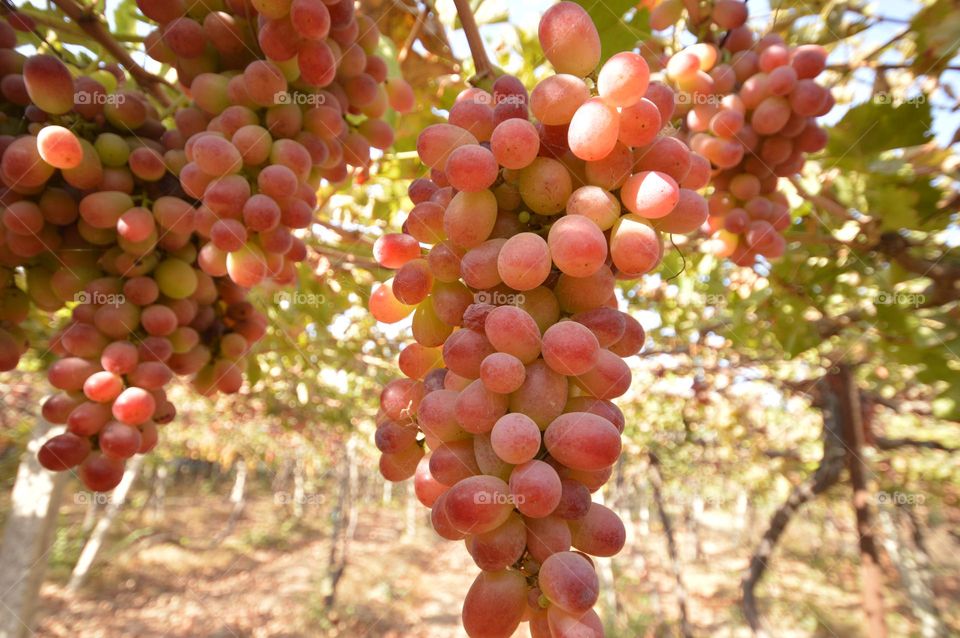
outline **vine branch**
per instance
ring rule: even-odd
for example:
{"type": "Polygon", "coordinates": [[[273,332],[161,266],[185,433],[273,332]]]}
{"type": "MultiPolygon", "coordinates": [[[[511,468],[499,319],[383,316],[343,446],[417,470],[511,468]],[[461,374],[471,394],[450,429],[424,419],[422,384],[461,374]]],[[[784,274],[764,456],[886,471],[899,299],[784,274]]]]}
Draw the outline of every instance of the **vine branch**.
{"type": "Polygon", "coordinates": [[[137,83],[157,99],[160,104],[165,107],[169,105],[169,99],[162,89],[160,84],[171,85],[166,80],[147,71],[134,60],[130,54],[109,32],[96,14],[84,8],[74,0],[53,0],[54,4],[68,17],[92,38],[100,44],[133,76],[137,83]]]}
{"type": "Polygon", "coordinates": [[[476,76],[481,79],[494,76],[493,66],[487,56],[478,26],[468,0],[453,0],[472,54],[476,70],[476,76]]]}

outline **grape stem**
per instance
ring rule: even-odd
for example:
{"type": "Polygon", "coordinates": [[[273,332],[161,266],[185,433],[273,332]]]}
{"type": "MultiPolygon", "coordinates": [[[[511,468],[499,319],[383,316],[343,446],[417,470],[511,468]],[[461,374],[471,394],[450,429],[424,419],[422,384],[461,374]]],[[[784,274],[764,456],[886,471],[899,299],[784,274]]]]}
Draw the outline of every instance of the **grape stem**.
{"type": "Polygon", "coordinates": [[[469,4],[469,0],[453,0],[473,57],[477,78],[492,78],[494,74],[493,67],[487,56],[481,36],[472,10],[469,4]]]}
{"type": "Polygon", "coordinates": [[[160,86],[162,84],[171,85],[166,80],[147,71],[136,62],[129,53],[108,31],[95,13],[82,7],[74,0],[52,0],[63,12],[68,17],[92,38],[104,47],[134,78],[138,84],[155,97],[162,106],[169,106],[169,99],[160,86]]]}

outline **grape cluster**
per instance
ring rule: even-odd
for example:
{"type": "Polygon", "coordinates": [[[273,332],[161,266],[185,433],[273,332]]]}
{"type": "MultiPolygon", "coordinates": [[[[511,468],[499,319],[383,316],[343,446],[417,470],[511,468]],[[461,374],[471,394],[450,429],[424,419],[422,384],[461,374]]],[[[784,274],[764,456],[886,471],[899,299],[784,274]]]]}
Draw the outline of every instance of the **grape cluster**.
{"type": "Polygon", "coordinates": [[[376,260],[396,275],[373,290],[369,307],[376,320],[392,324],[412,315],[413,342],[400,351],[399,366],[405,376],[383,387],[376,434],[382,475],[393,482],[413,477],[416,495],[430,509],[433,528],[444,538],[463,541],[481,571],[466,597],[462,620],[469,636],[510,636],[522,621],[529,621],[533,637],[600,636],[603,628],[593,607],[598,598],[598,577],[590,556],[612,557],[625,544],[625,528],[616,513],[590,497],[608,481],[621,450],[624,415],[612,401],[628,391],[632,376],[625,359],[640,352],[646,338],[640,323],[617,307],[616,279],[633,279],[655,268],[663,257],[662,233],[693,233],[707,220],[707,202],[696,191],[707,185],[710,163],[661,130],[674,110],[674,92],[663,83],[649,83],[649,70],[642,56],[622,51],[609,59],[590,83],[584,80],[600,64],[600,40],[593,22],[579,5],[563,1],[545,12],[538,29],[541,46],[558,74],[545,78],[529,94],[519,79],[505,74],[494,82],[491,93],[474,87],[461,92],[449,112],[449,122],[429,126],[418,136],[417,151],[430,174],[412,182],[407,193],[414,204],[400,233],[385,234],[373,246],[376,260]]]}
{"type": "Polygon", "coordinates": [[[694,32],[713,29],[736,30],[743,29],[748,16],[747,3],[743,0],[642,0],[637,6],[649,10],[649,24],[654,31],[662,31],[674,26],[684,18],[689,29],[694,32]]]}
{"type": "Polygon", "coordinates": [[[719,47],[701,41],[674,54],[666,63],[666,75],[679,91],[678,114],[684,117],[682,127],[692,148],[710,161],[712,193],[708,201],[710,214],[706,227],[713,236],[708,248],[742,266],[752,266],[758,255],[771,259],[781,256],[787,247],[783,233],[792,223],[787,198],[778,188],[780,178],[800,173],[807,155],[825,149],[828,134],[815,121],[833,107],[834,101],[830,91],[816,82],[816,77],[826,68],[826,51],[818,45],[788,46],[777,33],[756,39],[751,30],[741,24],[729,31],[719,47]]]}
{"type": "MultiPolygon", "coordinates": [[[[364,169],[370,164],[371,147],[382,150],[393,144],[393,130],[383,118],[391,106],[401,113],[413,109],[413,89],[401,78],[388,78],[388,66],[377,53],[381,33],[373,19],[356,9],[354,0],[231,0],[217,12],[202,3],[186,3],[179,0],[136,0],[141,13],[161,25],[145,40],[149,56],[176,67],[180,82],[188,88],[201,114],[180,111],[177,124],[185,141],[201,130],[211,131],[234,146],[226,165],[214,167],[214,175],[202,170],[207,179],[222,177],[232,165],[249,173],[264,164],[296,164],[306,179],[340,182],[348,176],[348,166],[364,169]]],[[[204,186],[202,176],[192,175],[196,186],[204,186]]]]}

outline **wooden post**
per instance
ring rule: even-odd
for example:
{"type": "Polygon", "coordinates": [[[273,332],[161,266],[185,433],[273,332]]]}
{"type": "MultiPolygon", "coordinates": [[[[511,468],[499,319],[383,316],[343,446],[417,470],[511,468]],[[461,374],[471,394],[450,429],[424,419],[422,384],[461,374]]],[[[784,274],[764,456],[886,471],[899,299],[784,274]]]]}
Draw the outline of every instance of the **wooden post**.
{"type": "Polygon", "coordinates": [[[103,497],[110,499],[103,515],[98,521],[84,547],[71,575],[68,585],[68,591],[77,592],[82,586],[102,546],[107,534],[115,519],[124,506],[128,494],[139,473],[144,461],[144,455],[138,455],[128,461],[123,477],[113,492],[106,495],[95,493],[91,495],[92,498],[103,497]]]}
{"type": "Polygon", "coordinates": [[[843,429],[843,437],[847,452],[846,460],[853,492],[853,504],[856,516],[860,554],[862,604],[866,617],[869,638],[885,638],[888,634],[884,615],[883,580],[873,528],[873,514],[870,507],[870,495],[867,477],[869,470],[863,456],[864,441],[860,394],[850,366],[838,365],[836,371],[828,376],[828,381],[839,400],[838,410],[843,429]]]}
{"type": "Polygon", "coordinates": [[[41,467],[35,456],[48,437],[60,433],[63,429],[52,425],[39,416],[19,465],[11,497],[11,511],[5,526],[2,546],[0,546],[0,638],[25,638],[33,635],[33,617],[47,563],[47,555],[57,524],[58,511],[68,473],[64,472],[54,474],[41,467]]]}

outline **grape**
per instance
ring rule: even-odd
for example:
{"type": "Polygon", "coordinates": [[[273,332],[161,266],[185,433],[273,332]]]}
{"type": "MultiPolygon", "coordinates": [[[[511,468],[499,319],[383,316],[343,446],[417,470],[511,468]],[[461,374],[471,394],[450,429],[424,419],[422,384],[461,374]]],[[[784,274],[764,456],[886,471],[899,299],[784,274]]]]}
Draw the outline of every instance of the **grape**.
{"type": "Polygon", "coordinates": [[[499,306],[490,312],[485,321],[484,331],[489,342],[496,351],[513,355],[525,364],[531,363],[537,359],[541,350],[541,335],[540,330],[533,318],[524,310],[511,306],[499,306]]]}
{"type": "MultiPolygon", "coordinates": [[[[608,230],[619,219],[621,210],[619,199],[609,192],[597,186],[583,186],[572,192],[566,203],[566,215],[581,215],[591,220],[602,230],[608,230]]],[[[561,246],[564,242],[558,237],[557,241],[561,246]]],[[[566,249],[562,248],[556,249],[565,254],[566,249]]],[[[553,254],[555,262],[558,254],[553,254]]],[[[561,261],[565,261],[564,257],[560,257],[561,261]]],[[[556,264],[563,270],[560,263],[556,264]]],[[[553,225],[560,223],[561,219],[553,225]]],[[[580,228],[574,225],[574,229],[580,228]]]]}
{"type": "Polygon", "coordinates": [[[686,188],[680,188],[679,197],[676,207],[667,216],[654,220],[654,227],[659,230],[665,232],[683,234],[689,234],[700,228],[707,219],[708,213],[706,202],[702,197],[694,191],[686,188]]]}
{"type": "Polygon", "coordinates": [[[547,617],[548,627],[552,637],[557,638],[576,638],[580,636],[603,636],[603,625],[596,612],[591,609],[581,614],[570,614],[557,605],[547,608],[547,617]]]}
{"type": "Polygon", "coordinates": [[[588,554],[596,556],[607,557],[615,555],[623,548],[626,538],[625,528],[619,517],[610,509],[598,503],[592,503],[585,515],[571,523],[572,533],[572,543],[574,547],[588,554]]]}
{"type": "MultiPolygon", "coordinates": [[[[536,118],[544,125],[563,125],[569,123],[580,106],[590,99],[590,92],[583,80],[572,75],[561,74],[548,77],[537,85],[530,95],[530,109],[536,118]]],[[[428,161],[424,160],[426,164],[431,165],[428,161]]]]}
{"type": "Polygon", "coordinates": [[[87,488],[93,491],[103,492],[111,490],[118,485],[123,476],[124,470],[123,460],[114,459],[97,452],[91,452],[80,465],[79,476],[81,480],[87,488]]]}
{"type": "Polygon", "coordinates": [[[75,467],[84,461],[91,454],[91,447],[89,439],[68,432],[59,434],[47,440],[40,449],[38,453],[38,461],[45,468],[52,471],[61,471],[75,467]]]}
{"type": "Polygon", "coordinates": [[[507,240],[503,245],[497,258],[497,266],[499,274],[504,283],[516,290],[526,291],[537,287],[544,282],[551,270],[551,257],[547,242],[537,234],[527,232],[518,234],[507,240]]]}
{"type": "Polygon", "coordinates": [[[456,401],[455,410],[458,422],[464,430],[474,433],[485,433],[491,431],[497,420],[507,412],[508,402],[508,396],[490,391],[479,379],[474,381],[462,390],[456,401]]]}
{"type": "Polygon", "coordinates": [[[617,143],[620,130],[620,118],[617,109],[608,105],[598,98],[593,98],[580,105],[571,120],[568,132],[568,141],[570,149],[578,158],[588,161],[594,161],[602,159],[609,155],[617,143]]]}
{"type": "Polygon", "coordinates": [[[460,439],[446,442],[435,448],[431,453],[429,464],[429,470],[431,475],[442,484],[453,485],[464,479],[480,474],[480,470],[475,460],[473,442],[468,439],[460,439]]]}
{"type": "Polygon", "coordinates": [[[509,408],[510,412],[520,412],[526,415],[536,423],[540,429],[544,429],[562,413],[568,394],[568,385],[564,376],[552,370],[542,361],[538,360],[528,365],[524,382],[520,389],[510,395],[509,408]]]}
{"type": "Polygon", "coordinates": [[[541,431],[535,422],[524,414],[514,412],[503,416],[497,421],[491,432],[491,443],[497,456],[505,462],[512,464],[522,464],[533,459],[540,449],[541,441],[541,431]]]}
{"type": "Polygon", "coordinates": [[[620,451],[620,435],[616,428],[608,421],[596,415],[584,412],[573,412],[559,416],[551,422],[544,434],[544,443],[552,456],[565,465],[575,469],[588,470],[599,470],[610,466],[616,461],[620,451]]]}
{"type": "Polygon", "coordinates": [[[587,76],[600,62],[601,47],[599,35],[590,17],[583,8],[572,2],[560,2],[546,11],[540,21],[538,36],[544,54],[559,74],[569,73],[576,76],[587,76]]]}
{"type": "Polygon", "coordinates": [[[108,457],[116,459],[127,459],[136,454],[141,445],[141,434],[137,428],[116,421],[112,421],[103,427],[98,436],[98,443],[103,454],[108,457]]]}
{"type": "Polygon", "coordinates": [[[531,556],[537,561],[541,563],[554,554],[567,551],[571,548],[572,536],[569,527],[566,522],[554,515],[538,518],[524,518],[527,530],[527,548],[531,556]]]}
{"type": "Polygon", "coordinates": [[[596,337],[587,327],[574,321],[563,321],[552,326],[544,333],[542,343],[543,358],[546,364],[555,371],[568,376],[580,375],[592,369],[597,363],[600,347],[596,337]]]}
{"type": "Polygon", "coordinates": [[[486,387],[492,392],[503,394],[509,394],[520,388],[525,378],[525,368],[522,362],[511,354],[497,352],[489,355],[481,362],[480,377],[486,387]]]}
{"type": "Polygon", "coordinates": [[[641,56],[631,52],[624,52],[613,55],[602,67],[598,76],[597,86],[599,94],[604,101],[615,107],[631,107],[639,101],[648,88],[650,72],[647,63],[641,56]]]}
{"type": "Polygon", "coordinates": [[[54,115],[60,115],[68,112],[74,108],[74,81],[67,67],[57,58],[51,55],[33,55],[26,59],[23,65],[23,80],[31,101],[44,111],[54,115]]]}
{"type": "Polygon", "coordinates": [[[525,516],[531,518],[540,518],[550,515],[556,508],[560,501],[562,489],[560,478],[555,469],[545,462],[537,460],[530,460],[515,467],[510,475],[509,486],[513,500],[518,510],[525,516]]]}
{"type": "Polygon", "coordinates": [[[601,187],[606,190],[616,190],[620,188],[631,174],[634,162],[633,154],[630,149],[618,142],[607,156],[599,160],[587,162],[585,168],[585,179],[588,184],[601,187]]]}
{"type": "MultiPolygon", "coordinates": [[[[584,518],[592,507],[590,492],[583,484],[571,479],[565,479],[561,481],[562,490],[560,502],[554,511],[554,516],[567,520],[578,520],[584,518]]],[[[568,530],[568,540],[566,546],[558,551],[564,551],[570,547],[572,540],[568,530]]]]}
{"type": "Polygon", "coordinates": [[[380,457],[379,468],[382,476],[389,481],[397,482],[409,479],[414,475],[424,454],[423,450],[418,444],[414,444],[399,452],[388,454],[384,454],[380,457]]]}
{"type": "Polygon", "coordinates": [[[609,400],[621,396],[629,389],[631,378],[630,369],[619,356],[608,350],[601,349],[599,359],[596,367],[586,373],[576,377],[575,381],[578,386],[590,395],[596,398],[609,400]]]}
{"type": "MultiPolygon", "coordinates": [[[[568,201],[568,216],[562,218],[553,224],[548,235],[549,250],[555,264],[561,272],[574,277],[587,277],[597,272],[604,263],[607,256],[607,246],[605,237],[596,223],[581,215],[570,215],[568,201]]],[[[602,201],[606,204],[607,200],[605,196],[602,201]]]]}
{"type": "Polygon", "coordinates": [[[37,147],[40,157],[46,162],[55,168],[66,169],[75,168],[81,163],[83,156],[83,149],[78,138],[69,130],[60,126],[47,126],[40,131],[37,137],[37,147]]]}
{"type": "Polygon", "coordinates": [[[756,133],[763,135],[771,135],[780,131],[789,119],[791,112],[791,104],[784,98],[776,96],[771,96],[764,99],[756,108],[751,116],[750,123],[756,133]]]}
{"type": "Polygon", "coordinates": [[[602,305],[613,295],[614,283],[614,277],[610,268],[604,265],[595,273],[587,277],[572,277],[563,273],[559,278],[554,288],[554,292],[562,310],[572,313],[582,312],[602,305]]]}
{"type": "Polygon", "coordinates": [[[93,374],[86,379],[83,386],[84,393],[90,400],[102,403],[112,402],[123,390],[123,380],[118,376],[112,373],[105,371],[101,371],[93,374]]]}
{"type": "Polygon", "coordinates": [[[469,144],[477,144],[477,139],[469,132],[459,127],[448,124],[434,124],[423,130],[417,140],[417,150],[422,162],[432,168],[441,168],[445,166],[451,153],[457,148],[469,144]]]}
{"type": "Polygon", "coordinates": [[[419,501],[426,507],[432,507],[440,497],[449,488],[438,481],[430,474],[429,467],[429,462],[432,452],[421,457],[414,475],[414,487],[415,493],[419,501]]]}
{"type": "Polygon", "coordinates": [[[660,171],[643,171],[628,177],[620,194],[624,204],[631,212],[648,219],[653,219],[666,216],[677,204],[679,197],[679,188],[675,180],[669,175],[660,171]]]}
{"type": "Polygon", "coordinates": [[[577,614],[586,612],[596,603],[599,593],[599,580],[593,567],[587,559],[577,553],[566,551],[553,554],[544,560],[538,573],[538,581],[541,591],[553,604],[570,613],[577,614]]]}
{"type": "Polygon", "coordinates": [[[137,387],[129,387],[121,392],[113,404],[112,411],[114,418],[126,425],[139,425],[149,420],[153,415],[156,408],[155,398],[147,391],[137,387]]]}
{"type": "Polygon", "coordinates": [[[418,423],[425,434],[441,441],[451,441],[465,436],[464,432],[457,422],[455,409],[458,393],[450,390],[438,390],[429,393],[424,396],[417,410],[418,423]]]}
{"type": "Polygon", "coordinates": [[[486,571],[495,571],[505,569],[517,562],[522,556],[526,547],[527,530],[522,517],[514,512],[500,527],[488,532],[471,536],[467,540],[467,548],[478,567],[486,571]]]}
{"type": "Polygon", "coordinates": [[[462,480],[450,488],[444,498],[445,512],[453,528],[463,533],[471,534],[482,533],[495,529],[506,521],[513,509],[507,484],[500,479],[490,476],[473,476],[462,480]]]}
{"type": "Polygon", "coordinates": [[[534,126],[524,119],[513,118],[500,123],[493,131],[490,140],[491,150],[498,163],[502,166],[509,169],[521,169],[531,164],[537,156],[540,148],[540,138],[534,126]]]}
{"type": "Polygon", "coordinates": [[[512,635],[524,617],[526,610],[526,580],[520,572],[509,570],[484,571],[479,574],[471,586],[464,601],[462,616],[462,623],[468,635],[472,638],[512,635]]]}
{"type": "Polygon", "coordinates": [[[460,192],[455,195],[443,214],[443,228],[447,236],[454,245],[464,248],[476,247],[489,237],[496,221],[497,213],[497,206],[496,197],[488,190],[480,190],[475,192],[460,192]]]}
{"type": "Polygon", "coordinates": [[[451,185],[458,190],[468,192],[482,191],[492,186],[498,175],[499,168],[496,159],[491,151],[481,146],[473,144],[468,144],[458,147],[450,153],[444,168],[445,173],[451,185]]]}
{"type": "Polygon", "coordinates": [[[646,145],[652,142],[662,127],[661,115],[659,109],[651,100],[642,97],[630,106],[621,109],[619,121],[619,140],[623,145],[637,147],[646,145]]]}
{"type": "Polygon", "coordinates": [[[563,164],[554,159],[543,157],[538,157],[528,166],[520,171],[519,186],[521,196],[526,204],[532,211],[544,215],[552,215],[557,214],[564,210],[567,201],[572,191],[572,182],[569,173],[563,164]]]}
{"type": "Polygon", "coordinates": [[[0,176],[6,185],[15,189],[29,189],[42,186],[53,174],[55,168],[43,161],[37,148],[36,140],[28,136],[16,138],[6,149],[0,161],[0,176]]]}
{"type": "Polygon", "coordinates": [[[608,348],[612,353],[624,358],[638,354],[641,350],[645,341],[645,333],[641,324],[633,317],[625,313],[621,313],[624,320],[624,332],[622,337],[608,348]]]}
{"type": "Polygon", "coordinates": [[[460,274],[464,282],[471,287],[479,289],[493,288],[502,282],[498,267],[498,256],[507,240],[504,239],[493,239],[485,242],[479,246],[468,251],[460,261],[460,274]]]}

